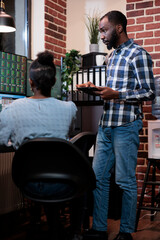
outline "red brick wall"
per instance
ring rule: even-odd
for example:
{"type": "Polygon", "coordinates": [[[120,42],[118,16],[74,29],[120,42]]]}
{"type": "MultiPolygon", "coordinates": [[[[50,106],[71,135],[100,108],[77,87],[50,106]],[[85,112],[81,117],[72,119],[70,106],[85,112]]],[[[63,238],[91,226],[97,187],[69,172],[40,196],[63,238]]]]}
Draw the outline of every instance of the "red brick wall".
{"type": "Polygon", "coordinates": [[[67,0],[45,0],[45,49],[48,50],[52,51],[54,53],[55,61],[56,64],[60,65],[60,60],[62,55],[63,57],[66,52],[66,5],[67,0]]]}
{"type": "MultiPolygon", "coordinates": [[[[160,0],[126,0],[126,13],[128,21],[128,27],[127,29],[129,37],[134,39],[137,43],[141,45],[149,52],[152,57],[153,63],[153,68],[154,76],[160,76],[160,0]]],[[[138,195],[140,195],[145,172],[146,171],[148,151],[148,120],[152,120],[156,118],[154,118],[151,113],[151,102],[146,102],[143,104],[144,122],[143,120],[144,126],[143,130],[140,135],[140,146],[138,156],[137,174],[138,188],[138,195]]],[[[146,201],[149,200],[149,195],[147,200],[146,196],[145,199],[146,201]]]]}

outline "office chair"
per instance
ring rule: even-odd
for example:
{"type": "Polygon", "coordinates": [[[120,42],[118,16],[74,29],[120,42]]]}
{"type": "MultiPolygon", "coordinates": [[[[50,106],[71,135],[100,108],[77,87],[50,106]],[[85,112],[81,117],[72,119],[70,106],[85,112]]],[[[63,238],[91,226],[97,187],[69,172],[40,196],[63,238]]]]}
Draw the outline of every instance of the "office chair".
{"type": "Polygon", "coordinates": [[[16,185],[24,195],[26,197],[32,200],[39,202],[64,202],[80,196],[89,189],[94,189],[95,185],[95,176],[91,166],[88,160],[80,150],[73,144],[68,141],[62,139],[56,138],[37,138],[29,141],[21,145],[19,149],[15,153],[13,158],[12,169],[12,179],[16,185]],[[33,194],[31,195],[27,192],[25,190],[24,186],[29,182],[36,182],[34,181],[54,182],[58,182],[66,184],[70,184],[74,189],[71,195],[64,197],[63,196],[59,197],[52,196],[41,199],[33,194]]]}
{"type": "MultiPolygon", "coordinates": [[[[71,216],[73,219],[71,218],[72,224],[71,224],[73,228],[81,230],[81,226],[83,226],[83,230],[88,230],[89,228],[89,218],[92,214],[93,206],[93,195],[92,191],[88,190],[83,196],[78,199],[75,199],[75,201],[73,201],[71,207],[70,206],[71,212],[71,216]]],[[[95,148],[96,136],[96,134],[92,132],[81,132],[73,137],[70,141],[82,151],[88,159],[91,164],[92,164],[93,157],[90,157],[89,155],[89,151],[92,147],[95,148]]]]}
{"type": "Polygon", "coordinates": [[[68,141],[62,139],[54,138],[39,138],[30,140],[20,146],[18,150],[15,153],[12,164],[12,178],[17,187],[18,187],[24,196],[29,199],[36,202],[40,202],[44,204],[51,204],[64,203],[72,200],[81,196],[90,189],[92,191],[95,187],[95,176],[90,163],[86,157],[75,145],[68,141]],[[68,184],[73,188],[72,192],[66,196],[56,196],[55,194],[52,196],[38,197],[37,194],[31,193],[27,191],[25,187],[28,182],[48,182],[68,184]]]}
{"type": "Polygon", "coordinates": [[[72,143],[80,149],[85,155],[89,160],[89,151],[93,145],[94,146],[95,146],[96,138],[96,134],[92,132],[82,132],[78,134],[73,137],[70,141],[72,143]]]}

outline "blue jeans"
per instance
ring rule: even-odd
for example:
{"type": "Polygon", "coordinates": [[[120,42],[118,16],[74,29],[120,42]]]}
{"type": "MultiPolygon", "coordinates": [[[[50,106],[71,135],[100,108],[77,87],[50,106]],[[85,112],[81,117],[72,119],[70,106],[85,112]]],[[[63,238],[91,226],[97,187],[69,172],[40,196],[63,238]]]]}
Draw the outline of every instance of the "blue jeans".
{"type": "Polygon", "coordinates": [[[25,187],[25,191],[26,191],[31,194],[37,197],[43,198],[44,197],[53,197],[57,198],[66,197],[70,196],[70,195],[74,190],[75,189],[68,184],[60,183],[35,182],[29,182],[25,187]]]}
{"type": "Polygon", "coordinates": [[[93,163],[93,167],[96,177],[96,188],[94,191],[94,198],[93,221],[93,229],[101,231],[107,231],[107,223],[109,200],[109,196],[110,182],[111,170],[115,165],[115,180],[117,185],[123,190],[122,199],[121,220],[120,227],[120,231],[129,233],[134,232],[135,228],[136,213],[137,201],[137,185],[135,172],[136,170],[137,158],[137,154],[139,146],[139,131],[142,127],[142,120],[137,120],[118,127],[110,127],[102,128],[100,125],[97,137],[96,149],[94,158],[93,163]]]}

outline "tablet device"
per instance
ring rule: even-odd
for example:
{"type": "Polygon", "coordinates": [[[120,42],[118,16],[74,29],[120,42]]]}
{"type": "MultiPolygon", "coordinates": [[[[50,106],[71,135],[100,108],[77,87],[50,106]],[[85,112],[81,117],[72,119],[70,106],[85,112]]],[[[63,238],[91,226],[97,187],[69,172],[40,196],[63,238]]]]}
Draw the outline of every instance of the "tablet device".
{"type": "Polygon", "coordinates": [[[85,93],[93,95],[95,94],[95,91],[99,91],[99,89],[95,87],[78,87],[77,89],[84,92],[85,93]]]}

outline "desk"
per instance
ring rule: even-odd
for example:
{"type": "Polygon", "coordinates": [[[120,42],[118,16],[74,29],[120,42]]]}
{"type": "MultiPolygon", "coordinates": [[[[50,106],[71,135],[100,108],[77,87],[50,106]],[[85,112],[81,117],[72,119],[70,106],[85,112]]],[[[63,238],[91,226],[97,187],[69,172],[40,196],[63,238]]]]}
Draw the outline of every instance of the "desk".
{"type": "Polygon", "coordinates": [[[12,146],[8,147],[3,145],[4,146],[0,145],[0,155],[2,153],[15,152],[14,148],[12,146]]]}
{"type": "Polygon", "coordinates": [[[22,198],[20,193],[18,189],[14,184],[12,180],[11,170],[12,164],[12,160],[14,155],[14,151],[13,147],[0,146],[0,197],[0,214],[3,214],[11,212],[21,208],[22,206],[22,198]]]}

